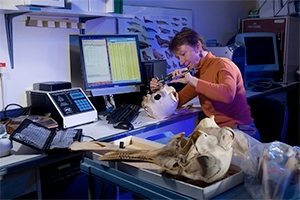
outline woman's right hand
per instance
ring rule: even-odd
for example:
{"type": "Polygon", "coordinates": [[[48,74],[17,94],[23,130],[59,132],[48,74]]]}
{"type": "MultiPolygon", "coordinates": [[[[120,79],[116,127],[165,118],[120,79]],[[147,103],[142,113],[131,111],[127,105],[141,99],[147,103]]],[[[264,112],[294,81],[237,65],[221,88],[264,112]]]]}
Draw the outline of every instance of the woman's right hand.
{"type": "Polygon", "coordinates": [[[157,79],[156,78],[152,78],[150,82],[150,90],[153,92],[155,92],[159,90],[159,89],[162,85],[162,83],[159,83],[157,79]]]}
{"type": "Polygon", "coordinates": [[[192,76],[191,75],[190,73],[186,73],[184,72],[188,70],[187,68],[183,68],[181,69],[177,69],[172,72],[168,73],[171,75],[172,75],[172,81],[171,79],[170,83],[180,83],[187,84],[189,82],[187,78],[188,76],[192,76]]]}

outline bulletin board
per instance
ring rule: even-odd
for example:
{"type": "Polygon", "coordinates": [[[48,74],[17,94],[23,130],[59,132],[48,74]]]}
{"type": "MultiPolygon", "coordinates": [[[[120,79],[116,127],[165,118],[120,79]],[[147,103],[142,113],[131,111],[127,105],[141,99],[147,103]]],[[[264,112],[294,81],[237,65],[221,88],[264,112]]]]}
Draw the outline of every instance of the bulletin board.
{"type": "Polygon", "coordinates": [[[142,61],[153,60],[167,60],[167,74],[175,69],[180,68],[178,59],[168,49],[169,43],[172,38],[178,32],[184,27],[188,27],[192,28],[192,14],[193,14],[191,9],[181,9],[158,7],[139,6],[133,5],[123,5],[123,14],[130,14],[135,17],[131,19],[118,19],[118,33],[130,33],[139,35],[140,50],[141,56],[142,61]]]}

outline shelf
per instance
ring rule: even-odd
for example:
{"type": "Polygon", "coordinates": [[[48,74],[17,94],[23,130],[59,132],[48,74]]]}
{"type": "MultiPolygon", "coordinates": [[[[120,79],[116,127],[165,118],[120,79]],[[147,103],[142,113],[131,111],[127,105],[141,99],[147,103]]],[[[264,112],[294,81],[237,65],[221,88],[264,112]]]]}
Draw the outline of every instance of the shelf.
{"type": "Polygon", "coordinates": [[[15,6],[19,9],[16,11],[27,12],[31,15],[53,16],[62,17],[71,17],[84,18],[88,18],[93,17],[91,18],[100,17],[121,18],[134,18],[134,16],[129,14],[109,13],[92,12],[76,11],[76,12],[69,9],[62,9],[52,8],[40,7],[20,6],[15,6]]]}
{"type": "Polygon", "coordinates": [[[23,13],[25,12],[20,10],[6,9],[0,8],[0,14],[14,14],[19,13],[23,13]]]}
{"type": "Polygon", "coordinates": [[[15,8],[9,7],[6,8],[0,7],[0,14],[11,14],[22,13],[26,13],[30,15],[54,16],[61,17],[68,17],[85,18],[94,17],[92,18],[98,17],[119,18],[134,18],[134,15],[128,14],[110,13],[90,12],[78,11],[74,11],[70,9],[63,9],[57,8],[37,7],[29,6],[17,5],[15,8]]]}
{"type": "MultiPolygon", "coordinates": [[[[87,21],[92,19],[105,17],[106,18],[134,18],[134,16],[129,14],[109,13],[88,12],[80,11],[75,11],[68,9],[44,7],[38,7],[30,6],[18,5],[15,7],[0,7],[0,14],[4,14],[5,18],[5,23],[7,39],[9,55],[10,57],[11,68],[14,68],[13,45],[13,36],[12,21],[14,17],[25,14],[31,16],[41,16],[62,17],[67,17],[78,18],[80,23],[84,23],[87,21]]],[[[84,34],[84,29],[79,29],[81,34],[84,34]]]]}

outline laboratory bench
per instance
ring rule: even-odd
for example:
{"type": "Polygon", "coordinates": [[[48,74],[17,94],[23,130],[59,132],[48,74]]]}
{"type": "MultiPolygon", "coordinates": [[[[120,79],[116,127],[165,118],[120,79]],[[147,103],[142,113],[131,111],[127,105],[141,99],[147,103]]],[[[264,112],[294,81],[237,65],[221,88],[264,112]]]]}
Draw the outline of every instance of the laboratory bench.
{"type": "MultiPolygon", "coordinates": [[[[62,196],[65,191],[61,191],[61,194],[54,194],[54,191],[63,188],[68,191],[67,184],[71,187],[77,184],[77,182],[83,183],[71,191],[68,195],[74,195],[68,198],[75,198],[82,199],[78,194],[80,190],[84,190],[83,193],[87,193],[87,177],[80,172],[79,167],[85,153],[81,152],[67,152],[48,154],[44,154],[38,151],[14,141],[13,142],[13,148],[11,151],[11,155],[0,158],[0,177],[1,199],[22,198],[31,197],[40,199],[51,198],[66,198],[66,196],[62,196]]],[[[177,115],[168,119],[162,120],[151,119],[143,110],[133,122],[135,128],[129,131],[113,128],[112,124],[108,124],[104,117],[100,117],[99,121],[76,127],[83,129],[83,134],[82,141],[89,141],[93,138],[99,141],[107,141],[132,135],[171,131],[175,133],[182,132],[191,133],[198,122],[198,114],[201,108],[196,106],[190,109],[181,109],[177,115]]]]}
{"type": "MultiPolygon", "coordinates": [[[[11,151],[11,155],[0,158],[0,199],[22,198],[35,199],[45,199],[49,198],[56,199],[84,199],[93,196],[93,188],[99,192],[101,187],[104,192],[106,187],[105,181],[114,188],[117,186],[122,190],[133,192],[138,191],[137,196],[142,197],[168,197],[174,199],[189,197],[157,185],[150,182],[142,181],[138,178],[113,168],[105,166],[91,159],[90,154],[85,152],[67,152],[52,154],[44,154],[14,141],[13,142],[13,148],[11,151]],[[95,165],[101,173],[96,172],[91,176],[90,169],[95,169],[95,165]],[[96,180],[100,178],[100,181],[96,180]]],[[[182,108],[175,115],[167,119],[161,120],[151,119],[143,110],[133,122],[134,130],[128,131],[113,128],[112,124],[108,124],[103,115],[98,121],[76,127],[83,129],[82,141],[89,141],[93,138],[99,141],[108,142],[129,136],[135,136],[144,137],[158,133],[162,133],[171,132],[175,134],[185,132],[187,136],[192,133],[199,121],[198,117],[201,110],[198,100],[195,99],[188,103],[194,106],[190,109],[182,108]]],[[[253,98],[257,96],[264,96],[278,99],[285,103],[289,104],[289,100],[290,96],[299,95],[299,83],[293,83],[283,87],[263,92],[259,92],[247,91],[247,98],[253,98]]],[[[245,199],[250,198],[242,183],[240,183],[234,187],[213,197],[216,199],[245,199]]],[[[293,104],[299,105],[299,97],[293,104]]]]}

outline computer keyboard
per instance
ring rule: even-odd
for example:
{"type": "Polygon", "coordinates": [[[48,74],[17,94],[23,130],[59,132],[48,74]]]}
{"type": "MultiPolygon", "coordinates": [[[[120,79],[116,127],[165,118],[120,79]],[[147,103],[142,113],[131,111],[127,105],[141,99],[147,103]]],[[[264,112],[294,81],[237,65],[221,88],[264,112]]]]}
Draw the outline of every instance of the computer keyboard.
{"type": "Polygon", "coordinates": [[[141,105],[130,104],[128,103],[123,103],[122,105],[116,108],[111,112],[107,115],[106,120],[110,123],[116,123],[122,121],[126,121],[130,122],[134,120],[137,116],[141,107],[141,105]]]}

